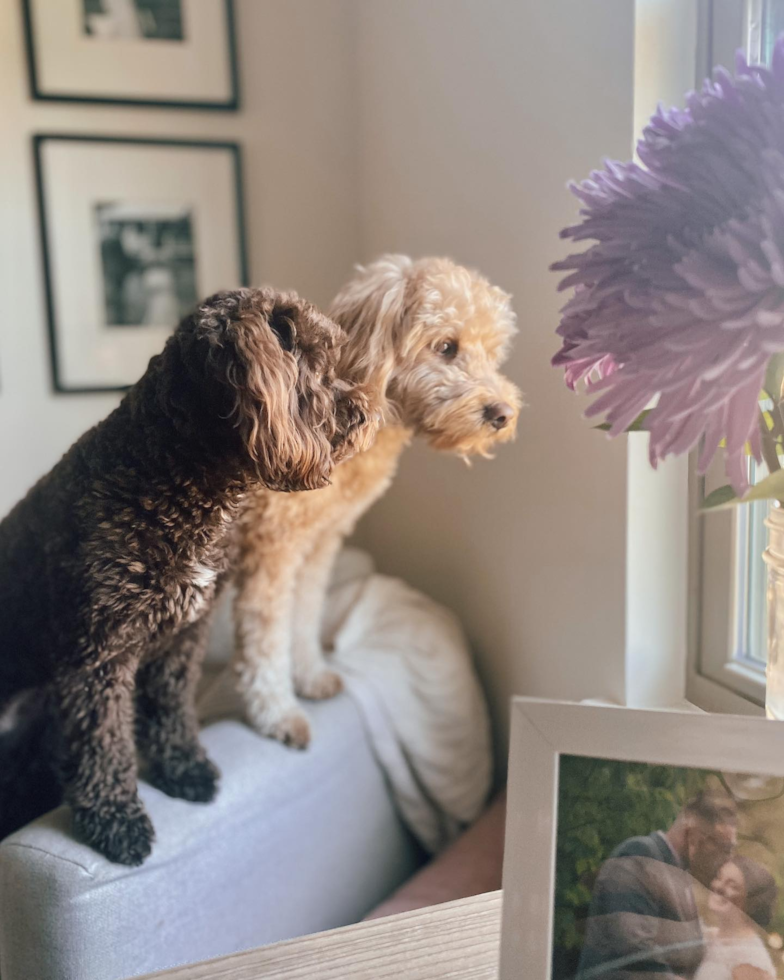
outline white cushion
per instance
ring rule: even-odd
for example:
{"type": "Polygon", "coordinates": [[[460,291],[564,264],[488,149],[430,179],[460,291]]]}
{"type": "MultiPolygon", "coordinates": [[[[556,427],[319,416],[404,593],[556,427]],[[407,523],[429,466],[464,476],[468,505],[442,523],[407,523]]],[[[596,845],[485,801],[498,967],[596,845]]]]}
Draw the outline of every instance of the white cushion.
{"type": "Polygon", "coordinates": [[[414,871],[422,855],[397,815],[354,703],[345,695],[311,707],[315,739],[309,752],[297,752],[258,736],[237,721],[222,721],[203,730],[203,742],[222,771],[221,790],[214,804],[200,805],[172,799],[143,783],[140,791],[156,828],[157,840],[151,857],[139,869],[114,865],[72,837],[68,809],[59,808],[0,843],[0,975],[3,980],[116,980],[357,921],[414,871]]]}

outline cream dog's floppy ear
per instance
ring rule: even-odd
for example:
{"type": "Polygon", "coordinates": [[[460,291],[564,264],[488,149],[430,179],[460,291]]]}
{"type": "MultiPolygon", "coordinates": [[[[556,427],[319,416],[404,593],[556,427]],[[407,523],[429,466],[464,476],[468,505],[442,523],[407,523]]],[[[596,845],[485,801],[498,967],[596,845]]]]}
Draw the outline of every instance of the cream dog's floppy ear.
{"type": "Polygon", "coordinates": [[[403,326],[410,301],[410,286],[413,263],[406,255],[386,255],[369,265],[357,267],[357,275],[336,295],[328,315],[341,326],[349,337],[341,355],[340,372],[343,377],[371,386],[386,404],[387,389],[397,361],[396,353],[403,334],[403,326]]]}

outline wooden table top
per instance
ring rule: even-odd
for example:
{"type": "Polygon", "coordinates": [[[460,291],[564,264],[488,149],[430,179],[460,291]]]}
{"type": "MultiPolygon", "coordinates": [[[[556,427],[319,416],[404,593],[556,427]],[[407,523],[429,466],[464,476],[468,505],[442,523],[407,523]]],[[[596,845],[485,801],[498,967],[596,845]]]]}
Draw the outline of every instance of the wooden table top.
{"type": "Polygon", "coordinates": [[[147,975],[136,980],[258,980],[265,977],[279,980],[439,980],[497,980],[502,893],[498,891],[286,941],[204,962],[147,975]]]}

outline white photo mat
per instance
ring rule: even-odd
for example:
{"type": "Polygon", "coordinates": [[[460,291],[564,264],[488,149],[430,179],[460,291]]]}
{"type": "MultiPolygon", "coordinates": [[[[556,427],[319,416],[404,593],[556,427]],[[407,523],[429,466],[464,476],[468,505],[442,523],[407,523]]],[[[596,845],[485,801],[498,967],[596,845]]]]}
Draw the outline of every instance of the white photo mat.
{"type": "Polygon", "coordinates": [[[198,107],[236,109],[238,102],[236,56],[233,29],[234,22],[232,0],[180,0],[184,36],[179,40],[95,36],[85,32],[85,0],[25,0],[31,80],[35,98],[83,101],[114,101],[145,104],[155,103],[198,107]]]}
{"type": "Polygon", "coordinates": [[[238,147],[230,144],[40,136],[35,139],[52,359],[55,387],[59,391],[117,390],[132,384],[141,376],[151,356],[159,351],[176,323],[119,327],[107,323],[104,274],[95,210],[108,203],[157,210],[162,214],[184,212],[189,216],[195,252],[195,297],[200,299],[220,289],[240,287],[246,279],[238,147]]]}
{"type": "Polygon", "coordinates": [[[550,980],[552,966],[559,759],[562,755],[769,776],[784,777],[784,724],[766,718],[586,705],[516,697],[512,703],[505,855],[504,861],[500,980],[550,980]]]}

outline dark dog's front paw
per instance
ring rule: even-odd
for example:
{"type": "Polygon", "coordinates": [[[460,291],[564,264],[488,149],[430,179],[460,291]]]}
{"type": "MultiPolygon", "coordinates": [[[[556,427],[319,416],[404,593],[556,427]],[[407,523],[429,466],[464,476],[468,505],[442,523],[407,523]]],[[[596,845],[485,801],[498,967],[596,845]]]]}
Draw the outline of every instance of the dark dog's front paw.
{"type": "Polygon", "coordinates": [[[103,801],[92,807],[73,807],[74,828],[79,837],[114,863],[132,866],[141,865],[150,854],[155,836],[153,826],[139,798],[127,802],[103,801]]]}
{"type": "Polygon", "coordinates": [[[217,794],[220,771],[208,758],[196,759],[174,759],[158,760],[150,765],[148,776],[150,782],[167,795],[193,802],[210,803],[217,794]]]}

